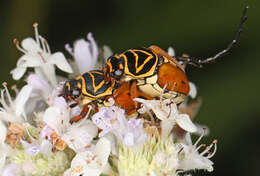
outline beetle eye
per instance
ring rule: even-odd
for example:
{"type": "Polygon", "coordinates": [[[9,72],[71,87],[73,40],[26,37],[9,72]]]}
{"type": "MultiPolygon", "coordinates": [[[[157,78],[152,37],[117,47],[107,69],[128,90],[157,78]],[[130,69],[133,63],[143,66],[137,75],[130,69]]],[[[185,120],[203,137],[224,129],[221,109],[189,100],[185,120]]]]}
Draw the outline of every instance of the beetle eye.
{"type": "Polygon", "coordinates": [[[77,90],[73,90],[72,92],[72,96],[76,97],[79,96],[80,92],[80,91],[76,89],[77,90]]]}
{"type": "Polygon", "coordinates": [[[115,71],[115,75],[117,76],[121,76],[123,72],[121,71],[123,70],[119,70],[119,69],[115,71]]]}

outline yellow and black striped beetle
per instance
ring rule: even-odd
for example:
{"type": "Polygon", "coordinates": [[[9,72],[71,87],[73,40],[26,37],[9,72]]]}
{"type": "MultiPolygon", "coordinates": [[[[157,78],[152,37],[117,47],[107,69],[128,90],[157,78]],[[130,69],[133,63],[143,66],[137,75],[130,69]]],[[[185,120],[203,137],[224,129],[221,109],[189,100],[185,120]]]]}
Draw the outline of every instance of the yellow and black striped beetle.
{"type": "Polygon", "coordinates": [[[205,59],[198,59],[187,56],[183,57],[179,57],[175,56],[173,57],[169,56],[166,52],[157,46],[150,46],[149,48],[133,49],[128,50],[121,54],[113,56],[107,59],[106,66],[105,64],[104,71],[106,76],[106,80],[114,80],[118,82],[125,82],[131,80],[136,80],[139,89],[150,96],[155,97],[162,95],[164,97],[173,99],[175,103],[179,103],[183,101],[185,97],[189,92],[189,84],[186,75],[182,66],[180,63],[184,64],[189,64],[197,66],[202,67],[203,64],[212,62],[228,53],[231,49],[237,42],[242,30],[243,25],[247,18],[247,12],[248,6],[246,6],[244,10],[243,15],[240,22],[238,30],[235,37],[227,47],[213,56],[205,59]]]}
{"type": "Polygon", "coordinates": [[[99,70],[95,70],[84,73],[83,75],[81,75],[76,77],[76,78],[66,81],[64,84],[63,92],[61,96],[63,96],[67,102],[72,100],[76,103],[71,106],[78,104],[84,105],[81,114],[71,119],[71,122],[75,122],[85,117],[85,116],[88,112],[89,108],[88,105],[93,102],[96,101],[96,103],[100,103],[100,102],[104,101],[105,97],[108,96],[112,95],[113,90],[115,85],[115,82],[109,81],[105,81],[103,72],[99,70]]]}
{"type": "Polygon", "coordinates": [[[138,97],[142,97],[148,99],[152,98],[142,93],[134,83],[127,82],[121,83],[123,84],[118,84],[114,81],[106,81],[105,78],[104,72],[99,70],[93,70],[76,77],[76,78],[69,80],[64,83],[63,90],[61,96],[63,96],[67,102],[70,101],[76,102],[71,105],[71,107],[75,106],[79,104],[83,107],[81,113],[70,120],[71,123],[76,122],[83,118],[88,114],[89,110],[89,104],[93,107],[96,112],[98,111],[98,107],[104,105],[110,97],[113,97],[115,101],[115,104],[119,106],[124,109],[128,115],[133,114],[136,110],[137,106],[133,99],[138,97]]]}
{"type": "Polygon", "coordinates": [[[128,50],[119,55],[111,56],[107,61],[104,70],[106,77],[114,79],[118,81],[126,82],[130,80],[136,80],[138,86],[141,91],[152,97],[158,97],[161,95],[167,98],[172,98],[177,103],[182,102],[189,91],[189,84],[185,73],[180,64],[176,61],[160,48],[156,46],[152,46],[148,48],[132,49],[128,50]]]}

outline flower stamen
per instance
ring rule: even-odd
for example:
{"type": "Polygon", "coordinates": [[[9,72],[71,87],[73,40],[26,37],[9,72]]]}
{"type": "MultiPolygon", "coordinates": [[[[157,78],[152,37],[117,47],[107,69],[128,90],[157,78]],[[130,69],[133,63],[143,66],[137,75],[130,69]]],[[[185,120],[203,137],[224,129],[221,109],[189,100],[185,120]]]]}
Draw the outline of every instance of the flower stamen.
{"type": "Polygon", "coordinates": [[[17,49],[23,53],[25,54],[28,52],[22,48],[21,48],[19,44],[21,43],[15,38],[14,40],[13,38],[13,43],[15,44],[17,49]]]}
{"type": "Polygon", "coordinates": [[[47,54],[51,54],[51,51],[48,43],[46,39],[43,37],[39,35],[40,41],[41,39],[41,44],[43,48],[43,51],[47,53],[47,54]]]}
{"type": "Polygon", "coordinates": [[[44,63],[47,63],[46,59],[44,58],[42,52],[38,51],[38,53],[44,63]]]}
{"type": "Polygon", "coordinates": [[[210,158],[214,156],[217,150],[217,140],[215,140],[211,143],[214,144],[214,150],[211,154],[206,157],[209,158],[210,158]]]}
{"type": "Polygon", "coordinates": [[[43,53],[46,53],[46,46],[44,42],[45,39],[41,36],[39,34],[40,43],[42,47],[43,51],[43,53]]]}
{"type": "Polygon", "coordinates": [[[19,92],[19,91],[16,84],[15,84],[11,86],[11,88],[16,94],[17,96],[19,92]]]}
{"type": "Polygon", "coordinates": [[[160,104],[162,104],[163,96],[163,95],[168,84],[165,84],[162,90],[162,92],[160,96],[160,104]]]}
{"type": "Polygon", "coordinates": [[[1,102],[4,107],[6,107],[4,106],[8,107],[5,100],[4,99],[4,92],[6,92],[6,94],[8,101],[9,102],[11,107],[14,106],[13,103],[12,99],[7,87],[7,83],[5,82],[3,82],[2,85],[4,88],[5,89],[1,91],[2,102],[1,102]]]}
{"type": "Polygon", "coordinates": [[[202,144],[198,146],[195,151],[197,151],[202,147],[206,147],[206,144],[202,144]]]}
{"type": "Polygon", "coordinates": [[[40,45],[39,37],[38,28],[38,24],[36,21],[33,25],[35,33],[35,38],[38,45],[40,45]]]}
{"type": "Polygon", "coordinates": [[[203,132],[202,133],[195,143],[194,144],[193,146],[196,147],[205,134],[206,130],[206,128],[203,128],[203,132]]]}
{"type": "Polygon", "coordinates": [[[217,146],[216,143],[217,145],[217,140],[214,140],[210,146],[209,146],[201,153],[199,154],[202,156],[207,153],[208,154],[207,158],[209,158],[213,156],[214,156],[214,155],[216,151],[217,146]],[[214,151],[212,153],[208,151],[214,146],[214,151]]]}

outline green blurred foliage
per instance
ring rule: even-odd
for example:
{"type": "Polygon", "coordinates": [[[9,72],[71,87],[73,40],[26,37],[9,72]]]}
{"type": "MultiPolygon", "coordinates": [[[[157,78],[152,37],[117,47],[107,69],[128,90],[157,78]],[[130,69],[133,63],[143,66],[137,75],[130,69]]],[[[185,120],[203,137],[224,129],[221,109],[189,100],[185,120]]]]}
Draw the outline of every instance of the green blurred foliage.
{"type": "MultiPolygon", "coordinates": [[[[78,1],[28,0],[24,1],[16,0],[8,0],[0,2],[0,37],[1,63],[0,76],[2,81],[15,83],[8,72],[14,67],[17,60],[21,55],[16,49],[12,42],[14,38],[22,39],[34,35],[32,25],[36,20],[39,24],[40,34],[47,38],[51,47],[52,51],[63,51],[69,57],[64,48],[65,43],[72,43],[76,39],[84,37],[91,31],[100,45],[108,44],[114,52],[121,52],[129,48],[141,46],[148,46],[154,44],[166,49],[170,46],[174,47],[178,56],[184,53],[201,58],[206,58],[225,48],[235,35],[244,6],[249,4],[248,18],[238,44],[234,48],[230,54],[220,59],[216,63],[206,65],[201,69],[188,66],[187,71],[188,78],[197,85],[199,94],[203,99],[203,105],[195,121],[208,126],[211,131],[210,137],[204,137],[204,142],[210,142],[216,137],[219,141],[217,154],[213,159],[215,163],[215,171],[207,175],[258,175],[258,164],[260,164],[260,130],[260,108],[259,104],[260,76],[259,44],[260,40],[259,33],[260,25],[259,20],[260,12],[259,7],[260,1],[254,0],[199,0],[195,1],[187,0],[142,1],[138,0],[124,1],[117,0],[103,1],[92,0],[78,1]]],[[[198,175],[206,175],[199,171],[198,175]]]]}

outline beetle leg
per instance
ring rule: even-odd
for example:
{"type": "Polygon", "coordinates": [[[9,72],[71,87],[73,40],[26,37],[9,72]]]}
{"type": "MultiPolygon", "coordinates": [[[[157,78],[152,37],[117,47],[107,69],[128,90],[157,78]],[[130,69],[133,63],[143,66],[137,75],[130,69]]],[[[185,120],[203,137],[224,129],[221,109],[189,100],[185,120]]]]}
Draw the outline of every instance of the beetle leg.
{"type": "Polygon", "coordinates": [[[139,98],[150,99],[154,99],[148,95],[147,95],[139,90],[137,85],[136,81],[133,81],[130,86],[129,82],[125,82],[118,88],[113,92],[113,96],[116,104],[122,108],[125,109],[127,115],[130,115],[136,112],[137,107],[138,109],[139,104],[134,101],[134,98],[139,98]]]}
{"type": "Polygon", "coordinates": [[[79,103],[77,101],[76,103],[70,104],[69,107],[72,108],[78,105],[79,103]]]}
{"type": "Polygon", "coordinates": [[[130,86],[128,82],[124,82],[122,85],[113,92],[113,97],[115,101],[115,105],[116,104],[122,108],[125,109],[126,113],[129,115],[135,112],[136,111],[135,104],[135,103],[131,97],[130,90],[130,86]]]}
{"type": "Polygon", "coordinates": [[[137,86],[137,82],[135,81],[131,84],[130,93],[132,99],[140,97],[146,99],[151,100],[154,98],[140,91],[137,86]]]}
{"type": "Polygon", "coordinates": [[[182,66],[177,62],[179,61],[177,61],[166,52],[162,49],[159,47],[155,45],[153,45],[148,48],[150,49],[155,53],[158,55],[161,55],[165,57],[170,61],[175,64],[179,67],[182,68],[182,66]]]}
{"type": "MultiPolygon", "coordinates": [[[[134,98],[142,98],[146,99],[151,100],[154,98],[142,92],[138,89],[136,81],[135,81],[133,82],[132,83],[130,89],[130,95],[132,100],[134,100],[134,98]]],[[[137,102],[134,102],[135,104],[136,109],[138,107],[138,103],[137,102]]]]}
{"type": "Polygon", "coordinates": [[[83,118],[87,115],[88,115],[92,108],[93,107],[89,105],[91,104],[85,104],[80,114],[76,116],[73,117],[70,121],[71,124],[75,122],[77,122],[83,118]]]}

